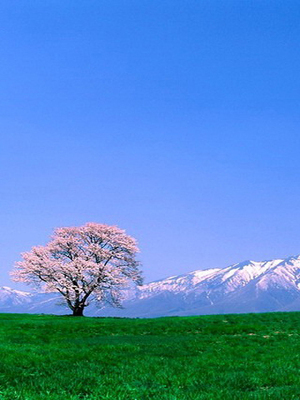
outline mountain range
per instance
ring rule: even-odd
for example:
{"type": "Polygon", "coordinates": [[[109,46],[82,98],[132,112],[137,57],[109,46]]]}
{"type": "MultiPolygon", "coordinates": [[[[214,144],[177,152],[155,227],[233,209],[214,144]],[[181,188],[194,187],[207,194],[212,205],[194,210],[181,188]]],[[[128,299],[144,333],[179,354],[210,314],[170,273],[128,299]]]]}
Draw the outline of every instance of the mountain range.
{"type": "MultiPolygon", "coordinates": [[[[94,316],[141,317],[177,316],[211,314],[283,311],[300,311],[300,256],[288,257],[290,258],[258,262],[249,260],[222,268],[216,268],[205,270],[197,270],[184,275],[174,276],[153,282],[124,291],[123,309],[108,307],[100,309],[93,303],[86,308],[85,315],[94,316]]],[[[48,313],[53,314],[70,314],[70,310],[65,306],[57,303],[62,303],[60,295],[56,293],[31,293],[12,289],[8,287],[1,287],[0,292],[0,312],[48,313]]]]}

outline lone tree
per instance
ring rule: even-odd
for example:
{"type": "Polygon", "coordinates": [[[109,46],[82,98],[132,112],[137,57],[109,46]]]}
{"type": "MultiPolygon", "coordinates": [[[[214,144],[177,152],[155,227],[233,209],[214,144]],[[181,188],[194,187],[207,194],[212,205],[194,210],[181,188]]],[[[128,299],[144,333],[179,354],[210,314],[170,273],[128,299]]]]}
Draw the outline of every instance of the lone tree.
{"type": "Polygon", "coordinates": [[[80,227],[66,227],[56,229],[51,241],[47,245],[34,247],[28,252],[22,253],[23,261],[17,262],[12,273],[14,281],[24,282],[35,285],[47,292],[57,291],[62,295],[66,303],[72,311],[74,316],[82,316],[84,308],[89,305],[89,301],[93,300],[102,305],[108,303],[117,307],[121,307],[121,291],[131,282],[138,284],[142,283],[141,273],[139,269],[140,264],[135,259],[138,248],[135,240],[117,227],[94,223],[89,223],[80,227]]]}

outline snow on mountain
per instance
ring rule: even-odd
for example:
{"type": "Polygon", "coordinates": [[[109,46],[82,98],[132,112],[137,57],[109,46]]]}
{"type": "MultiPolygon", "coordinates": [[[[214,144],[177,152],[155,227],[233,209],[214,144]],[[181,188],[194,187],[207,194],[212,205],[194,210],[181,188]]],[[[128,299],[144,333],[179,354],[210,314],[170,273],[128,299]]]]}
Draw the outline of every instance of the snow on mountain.
{"type": "Polygon", "coordinates": [[[162,292],[168,291],[174,293],[184,292],[187,296],[190,292],[213,291],[221,291],[225,294],[235,291],[237,289],[246,285],[251,281],[266,273],[269,270],[280,264],[284,260],[277,260],[262,262],[257,262],[248,260],[241,263],[235,264],[223,269],[217,268],[205,270],[199,270],[183,275],[171,277],[163,280],[153,282],[143,286],[138,291],[138,298],[142,299],[154,296],[162,292]]]}
{"type": "MultiPolygon", "coordinates": [[[[278,311],[295,311],[300,310],[300,256],[283,259],[278,259],[269,261],[257,262],[248,260],[222,269],[218,268],[203,270],[197,270],[184,275],[174,276],[147,284],[136,288],[124,291],[124,309],[116,309],[109,307],[99,309],[93,304],[86,309],[86,315],[105,316],[154,317],[172,315],[187,315],[229,313],[278,311]]],[[[71,312],[66,308],[58,305],[60,297],[56,294],[30,294],[5,287],[0,289],[0,312],[24,312],[66,314],[71,312]]]]}
{"type": "Polygon", "coordinates": [[[0,288],[0,312],[17,312],[17,310],[26,310],[28,305],[31,303],[32,294],[22,291],[14,290],[8,287],[4,286],[0,288]]]}
{"type": "Polygon", "coordinates": [[[103,315],[152,317],[167,315],[189,315],[223,313],[258,312],[289,310],[300,310],[300,267],[300,256],[259,262],[249,260],[221,269],[219,268],[195,271],[185,275],[176,276],[147,284],[137,289],[135,298],[124,303],[125,310],[101,310],[96,314],[103,315]]]}
{"type": "Polygon", "coordinates": [[[221,269],[215,268],[217,269],[200,270],[194,271],[185,275],[176,276],[170,277],[166,279],[153,282],[143,286],[137,289],[137,294],[140,299],[147,298],[160,293],[162,291],[169,291],[175,293],[186,292],[193,289],[196,285],[214,275],[214,274],[221,269]]]}

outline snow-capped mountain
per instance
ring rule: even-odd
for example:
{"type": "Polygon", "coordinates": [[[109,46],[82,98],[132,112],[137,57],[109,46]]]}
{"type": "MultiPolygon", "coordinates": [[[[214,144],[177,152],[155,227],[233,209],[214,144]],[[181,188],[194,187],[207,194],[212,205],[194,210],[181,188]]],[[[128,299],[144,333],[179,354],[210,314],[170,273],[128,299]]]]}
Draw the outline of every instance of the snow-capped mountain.
{"type": "Polygon", "coordinates": [[[14,290],[8,287],[4,286],[5,287],[0,288],[0,312],[20,312],[23,308],[24,306],[24,310],[26,310],[28,305],[31,303],[32,294],[22,291],[14,290]]]}
{"type": "MultiPolygon", "coordinates": [[[[245,261],[222,269],[218,268],[205,270],[199,270],[183,275],[170,277],[162,280],[156,281],[128,291],[124,292],[124,309],[116,309],[108,307],[99,310],[92,304],[86,310],[86,315],[105,316],[152,317],[171,315],[188,315],[249,312],[286,311],[300,311],[300,256],[290,258],[259,262],[251,261],[245,261]]],[[[59,294],[33,294],[18,291],[8,288],[1,288],[0,293],[0,312],[27,312],[65,314],[70,312],[66,307],[58,306],[59,294]]]]}

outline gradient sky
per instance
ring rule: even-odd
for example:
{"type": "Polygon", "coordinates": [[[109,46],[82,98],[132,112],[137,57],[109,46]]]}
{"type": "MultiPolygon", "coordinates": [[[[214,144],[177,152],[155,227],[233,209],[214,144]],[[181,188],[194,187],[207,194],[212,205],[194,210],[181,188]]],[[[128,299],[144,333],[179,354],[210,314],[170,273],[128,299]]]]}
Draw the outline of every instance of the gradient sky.
{"type": "Polygon", "coordinates": [[[9,271],[22,253],[35,245],[46,243],[55,227],[78,225],[91,221],[117,225],[139,240],[145,282],[198,269],[221,267],[247,259],[262,260],[300,254],[300,1],[162,0],[63,0],[1,0],[0,5],[0,135],[1,267],[0,284],[22,288],[9,280],[9,271]]]}

